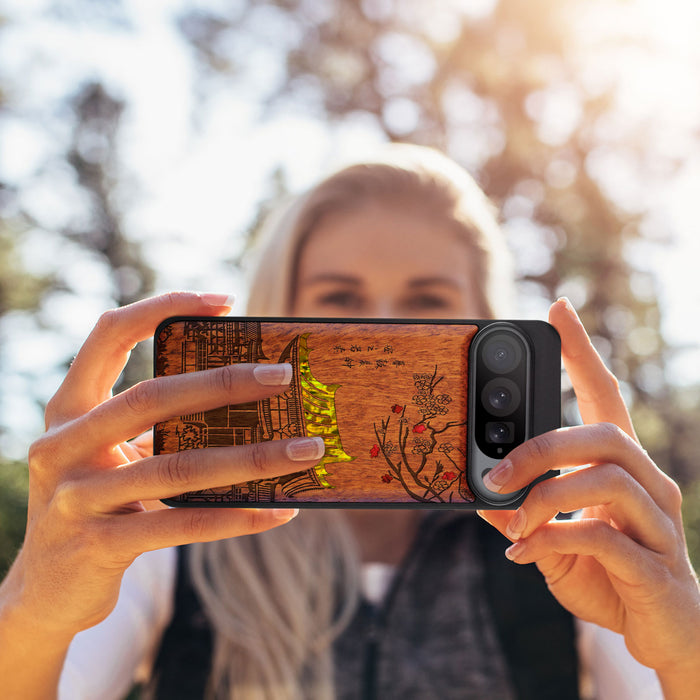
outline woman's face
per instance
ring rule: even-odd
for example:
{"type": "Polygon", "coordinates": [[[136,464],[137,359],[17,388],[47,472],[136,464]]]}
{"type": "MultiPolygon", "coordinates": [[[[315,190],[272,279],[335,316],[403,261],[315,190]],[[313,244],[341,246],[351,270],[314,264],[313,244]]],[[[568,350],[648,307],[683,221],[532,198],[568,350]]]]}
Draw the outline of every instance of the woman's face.
{"type": "Polygon", "coordinates": [[[341,212],[325,216],[308,238],[300,256],[297,279],[298,283],[292,313],[299,316],[324,317],[424,318],[478,318],[484,316],[474,284],[473,264],[467,244],[444,223],[434,223],[426,214],[418,214],[409,206],[371,204],[355,212],[341,212]]]}

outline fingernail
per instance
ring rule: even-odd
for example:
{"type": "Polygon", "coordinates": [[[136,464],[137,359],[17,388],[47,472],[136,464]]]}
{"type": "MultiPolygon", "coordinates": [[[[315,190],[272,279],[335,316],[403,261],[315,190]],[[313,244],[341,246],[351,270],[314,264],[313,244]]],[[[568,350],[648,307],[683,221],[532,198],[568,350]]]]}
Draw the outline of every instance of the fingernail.
{"type": "Polygon", "coordinates": [[[483,480],[486,488],[494,492],[499,492],[504,485],[508,482],[512,474],[513,468],[510,460],[503,460],[500,464],[485,475],[483,480]]]}
{"type": "Polygon", "coordinates": [[[291,364],[285,363],[280,364],[257,364],[253,371],[255,378],[260,384],[267,386],[280,386],[289,384],[292,376],[292,368],[291,364]]]}
{"type": "Polygon", "coordinates": [[[522,534],[527,524],[527,516],[522,508],[517,511],[507,526],[506,531],[507,536],[514,540],[518,540],[522,534]]]}
{"type": "Polygon", "coordinates": [[[300,509],[288,508],[277,508],[273,510],[273,517],[278,520],[286,522],[292,519],[298,515],[300,509]]]}
{"type": "Polygon", "coordinates": [[[325,453],[325,444],[323,439],[319,437],[305,437],[289,440],[286,445],[286,451],[289,458],[294,461],[300,461],[319,460],[325,453]]]}
{"type": "Polygon", "coordinates": [[[519,541],[509,546],[505,551],[505,557],[512,561],[515,561],[525,553],[526,547],[525,542],[519,541]]]}
{"type": "Polygon", "coordinates": [[[578,320],[578,315],[571,302],[566,296],[561,296],[557,301],[563,302],[566,309],[572,316],[578,320]]]}
{"type": "Polygon", "coordinates": [[[235,302],[235,296],[233,295],[210,293],[200,293],[199,296],[202,301],[209,306],[218,307],[224,307],[232,308],[235,302]]]}

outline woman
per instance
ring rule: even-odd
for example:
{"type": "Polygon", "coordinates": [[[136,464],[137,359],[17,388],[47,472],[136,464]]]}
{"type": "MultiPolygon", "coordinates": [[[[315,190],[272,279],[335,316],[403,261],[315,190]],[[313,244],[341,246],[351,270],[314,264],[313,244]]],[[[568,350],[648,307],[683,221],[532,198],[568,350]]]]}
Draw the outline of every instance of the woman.
{"type": "MultiPolygon", "coordinates": [[[[367,660],[356,658],[357,624],[367,622],[366,606],[356,607],[360,562],[380,565],[380,585],[364,585],[367,595],[381,598],[393,576],[405,577],[399,588],[406,599],[406,562],[434,524],[413,511],[304,513],[286,526],[255,537],[237,537],[288,522],[294,510],[158,510],[151,501],[186,491],[310,468],[320,456],[313,439],[201,450],[174,456],[150,457],[148,437],[125,441],[166,417],[262,398],[285,390],[288,373],[283,366],[262,371],[241,366],[149,381],[111,398],[111,389],[133,344],[150,336],[159,321],[169,315],[226,313],[231,306],[223,296],[182,294],[151,299],[103,315],[47,409],[47,433],[31,448],[29,517],[25,545],[3,584],[0,611],[1,666],[12,697],[45,697],[55,691],[70,641],[76,633],[106,618],[115,606],[124,571],[140,552],[187,542],[219,541],[191,548],[189,566],[179,565],[176,607],[156,664],[160,695],[168,676],[184,684],[174,652],[198,626],[213,631],[211,689],[232,689],[235,697],[333,697],[359,697],[356,668],[369,669],[369,685],[387,698],[426,679],[417,669],[426,658],[438,662],[468,633],[474,668],[444,669],[451,690],[435,697],[513,697],[520,689],[505,639],[497,632],[499,608],[487,591],[489,546],[477,557],[477,545],[489,537],[466,515],[444,526],[460,528],[455,562],[442,563],[441,578],[460,570],[470,586],[466,604],[448,610],[465,623],[448,629],[451,613],[434,625],[405,626],[380,649],[395,656],[394,676],[387,679],[369,644],[367,660]],[[188,614],[178,613],[194,586],[198,596],[188,614]]],[[[637,660],[655,669],[667,698],[690,698],[700,682],[700,592],[684,545],[678,487],[653,464],[637,442],[616,382],[600,361],[570,305],[561,300],[551,308],[550,319],[562,337],[563,357],[577,394],[585,425],[537,437],[512,452],[490,475],[492,490],[514,491],[550,469],[586,465],[535,487],[519,511],[481,514],[513,542],[507,557],[519,563],[536,562],[552,594],[575,616],[620,633],[637,660]],[[550,522],[556,512],[584,509],[580,521],[550,522]]],[[[348,168],[300,199],[272,228],[252,286],[249,313],[387,317],[472,317],[506,314],[500,294],[508,277],[498,231],[482,194],[464,172],[432,151],[405,147],[381,163],[348,168]]],[[[144,634],[120,632],[99,659],[124,677],[120,658],[149,637],[156,643],[171,616],[165,604],[144,634]]],[[[120,605],[152,610],[168,584],[145,597],[144,586],[120,605]]],[[[421,568],[411,580],[437,595],[445,578],[432,581],[421,568]]],[[[111,615],[102,630],[127,618],[111,615]]],[[[171,553],[154,561],[174,564],[171,553]]],[[[426,598],[417,597],[415,620],[426,598]]],[[[116,678],[105,681],[103,698],[116,678]]]]}

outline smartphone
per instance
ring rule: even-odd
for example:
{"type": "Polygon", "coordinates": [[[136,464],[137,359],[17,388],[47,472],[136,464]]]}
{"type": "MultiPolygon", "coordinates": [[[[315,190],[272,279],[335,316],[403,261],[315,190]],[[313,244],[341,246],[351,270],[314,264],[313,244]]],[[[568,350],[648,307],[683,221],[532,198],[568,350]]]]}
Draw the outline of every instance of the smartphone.
{"type": "Polygon", "coordinates": [[[183,416],[157,424],[154,429],[154,454],[303,436],[321,436],[325,442],[325,454],[313,468],[279,478],[259,480],[188,493],[163,501],[171,506],[281,506],[315,507],[517,508],[530,487],[508,494],[497,494],[484,487],[483,478],[512,448],[533,436],[560,427],[561,360],[559,335],[550,324],[540,321],[438,320],[425,321],[250,317],[174,317],[161,322],[154,336],[155,377],[202,370],[234,363],[289,362],[294,370],[289,388],[279,396],[183,416]]]}

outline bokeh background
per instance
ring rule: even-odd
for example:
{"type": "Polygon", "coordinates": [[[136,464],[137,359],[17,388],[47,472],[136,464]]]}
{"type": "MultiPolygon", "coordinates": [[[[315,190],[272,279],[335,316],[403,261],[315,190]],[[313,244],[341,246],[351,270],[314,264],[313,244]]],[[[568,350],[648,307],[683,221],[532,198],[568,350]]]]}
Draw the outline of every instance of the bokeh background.
{"type": "MultiPolygon", "coordinates": [[[[42,409],[101,310],[167,289],[192,289],[233,292],[246,299],[241,263],[263,213],[287,193],[300,190],[331,169],[388,141],[416,142],[443,149],[469,169],[497,205],[518,265],[521,317],[544,317],[549,301],[565,293],[578,308],[601,354],[622,382],[642,442],[655,459],[684,489],[687,533],[696,568],[700,562],[700,242],[697,211],[700,188],[700,5],[680,0],[114,0],[0,0],[0,573],[14,557],[25,527],[27,446],[42,430],[42,409]]],[[[135,350],[122,378],[122,387],[151,375],[150,347],[135,350]]],[[[575,404],[565,401],[565,420],[577,421],[575,404]]]]}

